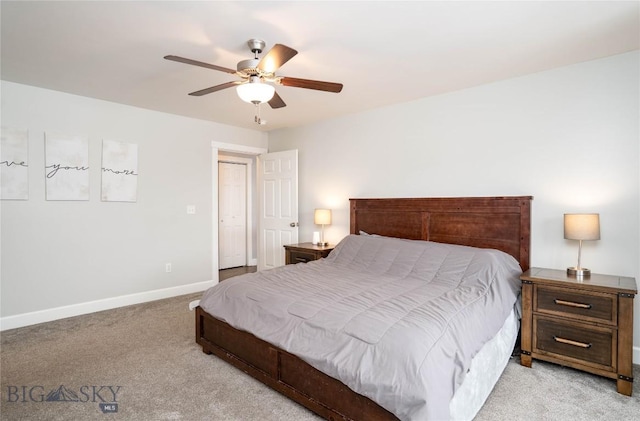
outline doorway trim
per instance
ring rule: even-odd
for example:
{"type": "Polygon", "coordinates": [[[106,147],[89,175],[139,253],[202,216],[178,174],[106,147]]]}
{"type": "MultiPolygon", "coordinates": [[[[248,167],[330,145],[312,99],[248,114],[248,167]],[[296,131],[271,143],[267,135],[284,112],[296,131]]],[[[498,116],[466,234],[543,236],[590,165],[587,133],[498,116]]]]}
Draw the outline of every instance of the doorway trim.
{"type": "MultiPolygon", "coordinates": [[[[254,147],[243,145],[213,141],[211,142],[212,154],[211,160],[212,162],[212,168],[211,172],[212,180],[212,267],[212,279],[215,283],[219,283],[219,266],[218,249],[219,245],[218,214],[218,160],[221,152],[232,153],[237,153],[252,156],[257,156],[268,152],[267,148],[254,147]]],[[[248,187],[247,194],[250,197],[253,193],[251,186],[254,180],[247,177],[247,183],[248,187]]],[[[248,225],[247,234],[248,238],[247,249],[249,252],[250,239],[253,226],[250,231],[248,225]]],[[[247,203],[248,212],[250,212],[250,198],[247,203]]],[[[254,179],[256,175],[254,171],[252,175],[254,179]]],[[[250,253],[246,256],[249,260],[250,253]]]]}

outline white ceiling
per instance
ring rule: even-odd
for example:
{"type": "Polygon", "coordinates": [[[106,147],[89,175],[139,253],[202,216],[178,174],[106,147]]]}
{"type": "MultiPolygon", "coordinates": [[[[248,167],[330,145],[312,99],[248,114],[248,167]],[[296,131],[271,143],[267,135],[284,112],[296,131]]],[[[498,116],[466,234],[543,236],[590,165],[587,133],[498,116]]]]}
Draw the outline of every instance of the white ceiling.
{"type": "Polygon", "coordinates": [[[372,1],[344,2],[282,2],[157,1],[63,2],[1,1],[1,78],[6,80],[149,109],[260,130],[297,126],[364,110],[407,101],[638,49],[640,42],[640,1],[563,2],[539,2],[431,1],[412,2],[372,1]],[[262,105],[262,116],[269,124],[260,127],[253,122],[254,106],[240,101],[233,88],[200,97],[187,96],[191,92],[236,79],[230,74],[164,60],[169,53],[234,69],[238,61],[253,57],[245,42],[251,37],[267,41],[266,51],[277,42],[298,50],[299,54],[281,67],[277,75],[344,83],[344,90],[338,94],[281,86],[276,89],[288,107],[274,110],[262,105]]]}

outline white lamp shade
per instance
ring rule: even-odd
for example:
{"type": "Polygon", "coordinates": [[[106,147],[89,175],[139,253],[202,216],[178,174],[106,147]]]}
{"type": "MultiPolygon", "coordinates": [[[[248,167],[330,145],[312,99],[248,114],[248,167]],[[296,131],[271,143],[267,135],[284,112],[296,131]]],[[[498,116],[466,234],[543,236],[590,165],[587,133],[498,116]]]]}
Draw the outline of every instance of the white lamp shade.
{"type": "Polygon", "coordinates": [[[330,225],[331,223],[331,210],[327,209],[315,209],[314,216],[314,223],[318,225],[330,225]]]}
{"type": "Polygon", "coordinates": [[[564,214],[564,238],[572,240],[600,240],[600,233],[599,214],[564,214]]]}
{"type": "Polygon", "coordinates": [[[243,101],[251,103],[262,103],[267,102],[273,98],[275,91],[274,86],[263,82],[248,82],[237,86],[236,89],[238,95],[243,101]]]}

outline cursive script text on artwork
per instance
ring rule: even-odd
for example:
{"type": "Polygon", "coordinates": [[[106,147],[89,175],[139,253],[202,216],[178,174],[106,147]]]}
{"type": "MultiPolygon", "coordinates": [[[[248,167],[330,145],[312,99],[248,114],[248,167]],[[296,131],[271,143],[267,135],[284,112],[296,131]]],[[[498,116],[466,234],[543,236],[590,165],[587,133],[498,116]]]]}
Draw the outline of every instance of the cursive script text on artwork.
{"type": "Polygon", "coordinates": [[[6,161],[0,161],[0,165],[5,165],[8,167],[17,166],[28,167],[28,163],[27,165],[24,161],[19,162],[4,160],[6,161]]]}
{"type": "Polygon", "coordinates": [[[110,172],[114,174],[131,175],[137,176],[138,174],[133,170],[126,170],[128,169],[120,170],[116,170],[109,168],[102,168],[102,171],[105,172],[110,172]]]}
{"type": "Polygon", "coordinates": [[[52,169],[46,175],[47,178],[51,178],[55,176],[59,170],[69,170],[86,171],[90,168],[89,167],[77,166],[67,166],[60,164],[51,164],[53,165],[45,166],[45,169],[52,169]]]}

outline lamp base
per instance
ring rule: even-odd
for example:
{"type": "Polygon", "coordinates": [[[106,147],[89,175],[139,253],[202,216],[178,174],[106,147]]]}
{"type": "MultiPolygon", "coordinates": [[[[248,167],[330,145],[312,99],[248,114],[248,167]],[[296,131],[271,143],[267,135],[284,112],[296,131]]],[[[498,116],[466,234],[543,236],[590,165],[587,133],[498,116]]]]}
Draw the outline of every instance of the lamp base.
{"type": "Polygon", "coordinates": [[[324,247],[328,246],[328,242],[320,242],[316,243],[317,246],[324,247]]]}
{"type": "Polygon", "coordinates": [[[567,275],[572,276],[579,277],[577,278],[584,277],[589,277],[591,274],[591,270],[586,268],[582,268],[571,267],[567,268],[567,275]]]}

